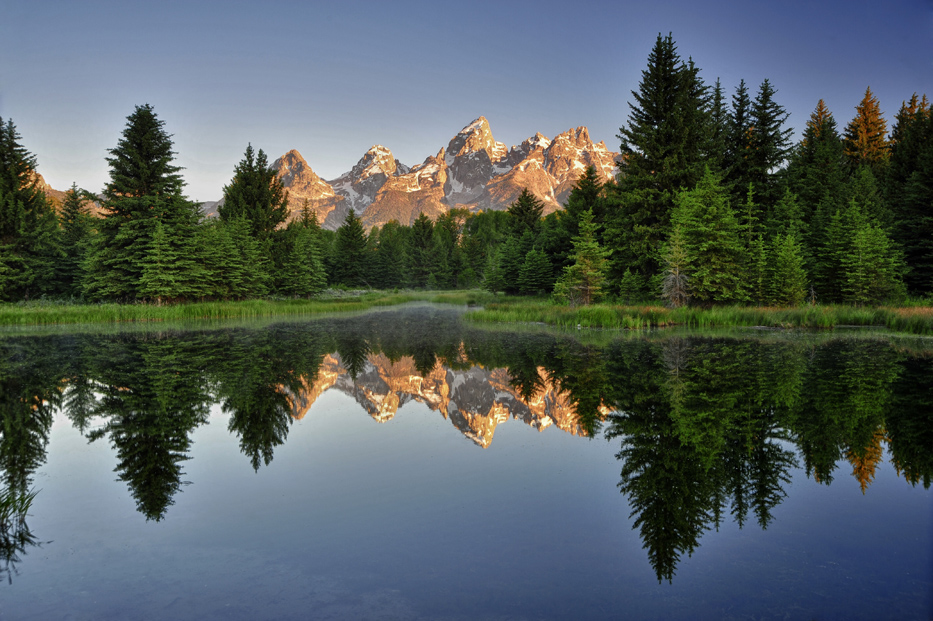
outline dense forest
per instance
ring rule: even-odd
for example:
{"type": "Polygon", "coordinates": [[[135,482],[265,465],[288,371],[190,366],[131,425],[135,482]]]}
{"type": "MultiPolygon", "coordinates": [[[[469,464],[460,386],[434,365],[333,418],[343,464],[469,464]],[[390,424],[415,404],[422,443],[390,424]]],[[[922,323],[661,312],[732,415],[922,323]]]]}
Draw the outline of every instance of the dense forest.
{"type": "Polygon", "coordinates": [[[618,177],[604,184],[592,167],[582,174],[562,209],[543,218],[543,203],[527,190],[504,211],[470,212],[455,208],[433,221],[423,214],[409,226],[393,221],[367,232],[352,209],[336,232],[321,229],[307,204],[289,221],[288,196],[263,151],[248,146],[225,191],[218,218],[204,218],[197,204],[186,198],[170,135],[149,104],[135,108],[109,158],[110,180],[98,197],[73,185],[60,206],[53,205],[38,186],[35,157],[24,147],[12,121],[0,119],[0,301],[46,298],[79,301],[165,302],[311,296],[327,288],[482,288],[514,294],[546,295],[577,305],[605,299],[626,303],[663,298],[671,305],[740,303],[787,306],[812,303],[878,304],[933,293],[933,122],[927,97],[914,94],[901,105],[890,130],[870,88],[843,129],[820,99],[796,144],[774,86],[766,78],[753,95],[743,80],[729,99],[719,82],[706,84],[692,60],[683,61],[671,36],[659,36],[631,101],[627,124],[620,129],[621,151],[618,177]],[[100,217],[90,215],[91,203],[99,203],[100,217]]]}

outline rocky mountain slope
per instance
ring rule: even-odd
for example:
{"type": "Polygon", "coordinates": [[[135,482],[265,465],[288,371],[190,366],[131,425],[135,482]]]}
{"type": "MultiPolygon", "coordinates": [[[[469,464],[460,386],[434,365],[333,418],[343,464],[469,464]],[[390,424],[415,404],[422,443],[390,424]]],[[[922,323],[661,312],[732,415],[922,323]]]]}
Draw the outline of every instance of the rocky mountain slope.
{"type": "Polygon", "coordinates": [[[538,133],[511,149],[494,139],[487,119],[480,117],[459,131],[436,155],[427,157],[421,164],[408,168],[395,159],[390,150],[382,145],[374,145],[350,171],[329,182],[319,178],[295,149],[272,163],[289,192],[291,213],[297,214],[305,202],[314,209],[324,227],[334,229],[340,225],[350,207],[359,215],[368,228],[394,219],[408,226],[423,212],[433,219],[452,208],[466,208],[471,210],[506,209],[526,187],[545,203],[545,214],[560,208],[576,181],[588,166],[593,165],[604,180],[611,178],[616,167],[617,153],[608,150],[603,142],[593,143],[585,126],[571,129],[550,140],[538,133]]]}
{"type": "MultiPolygon", "coordinates": [[[[552,426],[574,435],[585,435],[577,421],[574,405],[567,394],[545,378],[538,392],[526,400],[510,385],[508,373],[503,369],[490,370],[475,366],[467,370],[453,370],[439,364],[424,377],[418,372],[413,358],[405,357],[393,362],[382,354],[370,354],[363,368],[354,381],[350,375],[337,353],[325,356],[316,378],[305,382],[300,392],[288,394],[293,416],[302,419],[320,395],[333,388],[353,397],[374,420],[385,423],[393,418],[401,406],[412,401],[420,402],[437,411],[466,437],[482,448],[487,448],[491,443],[497,426],[511,418],[518,420],[540,431],[552,426]]],[[[540,368],[542,379],[547,377],[540,368]]]]}

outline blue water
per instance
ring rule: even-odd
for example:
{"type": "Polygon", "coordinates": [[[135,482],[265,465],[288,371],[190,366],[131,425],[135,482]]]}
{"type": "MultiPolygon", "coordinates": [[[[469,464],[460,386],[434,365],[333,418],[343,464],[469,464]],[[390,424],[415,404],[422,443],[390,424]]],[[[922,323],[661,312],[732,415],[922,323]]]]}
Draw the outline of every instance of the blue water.
{"type": "MultiPolygon", "coordinates": [[[[301,416],[288,424],[287,440],[274,448],[274,458],[255,469],[229,428],[233,414],[216,402],[209,404],[206,419],[192,430],[181,485],[160,519],[146,519],[125,480],[119,480],[117,449],[107,437],[90,442],[86,433],[105,424],[102,417],[93,418],[83,434],[58,406],[48,437],[45,462],[32,473],[31,486],[37,492],[27,522],[38,543],[21,554],[8,584],[0,585],[0,619],[933,619],[933,493],[921,483],[912,485],[894,471],[889,444],[864,494],[847,460],[839,459],[830,485],[806,475],[803,452],[793,441],[776,441],[797,458],[765,530],[751,517],[739,528],[727,505],[719,525],[704,524],[696,549],[678,559],[672,580],[659,580],[640,536],[629,497],[619,491],[621,438],[606,439],[601,427],[589,438],[549,426],[541,430],[513,417],[499,421],[486,448],[471,440],[443,412],[411,398],[385,422],[377,422],[349,391],[347,381],[325,390],[301,416]]],[[[472,366],[462,362],[448,379],[472,366]]]]}

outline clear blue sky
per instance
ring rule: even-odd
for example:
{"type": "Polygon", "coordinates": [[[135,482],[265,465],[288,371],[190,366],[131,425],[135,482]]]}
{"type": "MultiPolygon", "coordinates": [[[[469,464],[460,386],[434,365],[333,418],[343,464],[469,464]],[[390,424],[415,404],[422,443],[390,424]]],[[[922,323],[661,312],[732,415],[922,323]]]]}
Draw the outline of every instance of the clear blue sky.
{"type": "Polygon", "coordinates": [[[330,180],[349,169],[372,144],[383,144],[408,166],[419,163],[477,116],[486,115],[496,138],[511,146],[539,131],[550,137],[575,126],[587,125],[594,140],[618,150],[617,130],[628,121],[628,104],[658,33],[672,33],[683,58],[691,55],[709,84],[720,77],[729,97],[742,77],[754,92],[765,77],[779,90],[775,99],[791,113],[789,123],[798,133],[821,97],[843,127],[870,85],[890,123],[902,101],[915,92],[933,95],[933,0],[758,1],[579,2],[424,2],[403,0],[392,2],[70,2],[4,0],[0,17],[0,117],[14,120],[25,146],[38,157],[39,170],[57,190],[77,185],[98,192],[107,181],[106,150],[114,147],[134,105],[150,102],[172,135],[191,199],[218,200],[248,142],[274,158],[296,147],[319,175],[330,180]]]}

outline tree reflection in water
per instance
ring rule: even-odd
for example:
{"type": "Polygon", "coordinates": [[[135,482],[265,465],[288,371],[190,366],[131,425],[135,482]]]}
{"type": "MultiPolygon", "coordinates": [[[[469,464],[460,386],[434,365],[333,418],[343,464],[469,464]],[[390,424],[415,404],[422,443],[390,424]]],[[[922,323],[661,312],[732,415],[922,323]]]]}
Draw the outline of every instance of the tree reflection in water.
{"type": "MultiPolygon", "coordinates": [[[[869,486],[886,443],[897,471],[911,483],[929,487],[933,465],[933,365],[928,351],[916,355],[885,340],[865,338],[708,338],[626,334],[586,343],[567,333],[479,329],[461,321],[459,313],[427,306],[409,309],[262,327],[191,331],[144,331],[117,334],[6,338],[0,341],[0,462],[5,499],[29,499],[33,473],[44,462],[53,410],[58,406],[90,441],[106,438],[117,452],[116,469],[146,520],[164,520],[184,482],[183,464],[190,458],[192,432],[207,421],[211,405],[217,404],[230,416],[228,428],[255,471],[273,461],[275,449],[286,442],[300,402],[307,404],[330,385],[382,400],[378,416],[391,418],[403,399],[426,399],[418,390],[436,390],[449,404],[426,400],[476,443],[487,447],[503,414],[540,428],[552,424],[571,433],[619,442],[620,490],[628,499],[632,517],[658,581],[672,581],[681,558],[696,551],[705,532],[719,527],[728,515],[742,528],[752,518],[760,528],[769,528],[798,463],[817,481],[829,485],[841,459],[848,459],[863,491],[869,486]]],[[[0,520],[0,559],[10,571],[34,541],[21,511],[18,519],[0,520]]]]}

